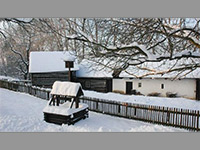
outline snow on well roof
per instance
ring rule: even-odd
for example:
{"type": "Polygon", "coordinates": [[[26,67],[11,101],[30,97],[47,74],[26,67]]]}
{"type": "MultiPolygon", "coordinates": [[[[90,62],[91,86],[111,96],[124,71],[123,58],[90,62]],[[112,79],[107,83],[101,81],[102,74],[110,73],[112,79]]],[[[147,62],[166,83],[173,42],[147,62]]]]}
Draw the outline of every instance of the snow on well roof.
{"type": "MultiPolygon", "coordinates": [[[[71,60],[71,61],[75,59],[75,58],[71,52],[65,51],[35,51],[30,53],[30,61],[29,72],[32,73],[36,73],[53,72],[64,71],[68,71],[68,68],[65,68],[65,64],[64,60],[71,60]]],[[[75,71],[79,69],[76,60],[75,60],[74,64],[74,68],[71,68],[72,71],[75,71]]]]}
{"type": "Polygon", "coordinates": [[[81,88],[81,84],[79,83],[67,82],[67,81],[65,82],[58,81],[54,82],[54,83],[52,87],[52,89],[50,93],[51,94],[60,95],[67,96],[71,96],[76,97],[80,88],[81,88]]]}

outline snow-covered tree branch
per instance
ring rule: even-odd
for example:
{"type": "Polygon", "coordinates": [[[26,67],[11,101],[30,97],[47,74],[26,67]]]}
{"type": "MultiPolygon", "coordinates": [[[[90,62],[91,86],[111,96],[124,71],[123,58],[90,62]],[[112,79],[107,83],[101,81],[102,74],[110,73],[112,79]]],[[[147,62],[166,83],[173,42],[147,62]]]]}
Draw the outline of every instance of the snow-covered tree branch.
{"type": "MultiPolygon", "coordinates": [[[[161,75],[174,72],[177,78],[185,75],[189,72],[191,72],[200,67],[200,18],[45,18],[23,19],[18,18],[16,19],[9,18],[7,19],[1,19],[0,22],[4,21],[15,24],[27,32],[37,33],[35,40],[38,42],[32,42],[32,46],[35,45],[35,50],[74,50],[80,60],[87,59],[96,63],[102,66],[102,68],[108,68],[112,70],[114,77],[118,77],[123,71],[136,77],[142,77],[150,75],[161,75]],[[138,70],[144,70],[144,73],[140,75],[137,74],[138,70]],[[160,67],[155,67],[158,63],[160,67]]],[[[6,32],[0,30],[0,34],[2,37],[7,36],[6,32]]]]}
{"type": "MultiPolygon", "coordinates": [[[[200,27],[199,20],[195,21],[196,20],[184,19],[186,20],[178,19],[171,19],[171,21],[167,21],[170,19],[163,19],[155,18],[151,19],[139,18],[135,19],[131,18],[127,18],[123,19],[98,19],[99,33],[99,38],[104,39],[100,41],[94,39],[93,31],[88,34],[89,31],[82,32],[77,30],[77,36],[73,39],[77,40],[79,34],[83,39],[79,38],[79,40],[84,40],[84,42],[88,42],[88,50],[86,54],[87,58],[96,62],[98,62],[104,67],[112,68],[113,72],[118,72],[117,77],[120,73],[120,71],[125,71],[130,73],[134,75],[130,69],[130,68],[137,69],[141,69],[141,65],[151,62],[162,62],[178,60],[178,63],[172,67],[168,64],[167,69],[157,71],[147,70],[149,72],[141,75],[141,77],[149,75],[163,74],[171,72],[177,72],[177,75],[184,70],[187,71],[192,71],[199,67],[200,63],[200,49],[199,45],[200,41],[200,27]]],[[[90,20],[92,25],[93,20],[90,20]]],[[[159,67],[162,68],[167,68],[165,67],[159,67]]]]}

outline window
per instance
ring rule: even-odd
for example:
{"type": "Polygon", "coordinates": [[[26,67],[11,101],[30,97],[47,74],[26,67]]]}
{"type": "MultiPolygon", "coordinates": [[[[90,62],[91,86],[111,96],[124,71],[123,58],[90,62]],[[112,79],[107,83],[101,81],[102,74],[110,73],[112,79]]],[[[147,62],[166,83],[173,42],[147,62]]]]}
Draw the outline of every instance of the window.
{"type": "Polygon", "coordinates": [[[164,84],[161,84],[161,89],[164,89],[164,84]]]}
{"type": "Polygon", "coordinates": [[[138,87],[142,87],[142,83],[138,83],[138,87]]]}

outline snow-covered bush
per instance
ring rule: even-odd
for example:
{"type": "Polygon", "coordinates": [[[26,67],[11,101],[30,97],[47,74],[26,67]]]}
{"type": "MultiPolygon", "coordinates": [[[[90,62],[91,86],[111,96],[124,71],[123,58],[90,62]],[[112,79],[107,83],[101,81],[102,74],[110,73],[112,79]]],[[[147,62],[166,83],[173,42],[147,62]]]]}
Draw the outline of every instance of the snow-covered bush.
{"type": "Polygon", "coordinates": [[[170,92],[166,92],[166,96],[169,97],[178,97],[177,93],[170,92]]]}
{"type": "Polygon", "coordinates": [[[112,91],[115,93],[125,94],[123,91],[117,90],[112,91]]]}
{"type": "Polygon", "coordinates": [[[161,96],[161,93],[155,92],[151,92],[153,93],[149,93],[148,96],[157,96],[157,97],[161,96]]]}
{"type": "Polygon", "coordinates": [[[134,89],[135,90],[131,90],[131,94],[138,95],[145,95],[141,93],[141,92],[134,89]]]}

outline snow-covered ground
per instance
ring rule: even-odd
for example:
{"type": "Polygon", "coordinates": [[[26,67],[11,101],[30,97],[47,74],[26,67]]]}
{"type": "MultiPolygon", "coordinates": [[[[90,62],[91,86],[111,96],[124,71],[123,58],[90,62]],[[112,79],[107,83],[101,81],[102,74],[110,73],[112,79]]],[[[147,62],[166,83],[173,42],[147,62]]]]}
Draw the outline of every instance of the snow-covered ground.
{"type": "Polygon", "coordinates": [[[115,132],[185,132],[186,130],[181,129],[177,128],[169,127],[147,123],[139,121],[132,120],[110,116],[93,112],[89,112],[89,118],[80,121],[75,124],[70,126],[66,125],[61,126],[47,123],[43,120],[43,114],[42,109],[47,105],[47,101],[32,96],[24,93],[19,93],[7,90],[7,89],[0,88],[0,132],[110,132],[108,131],[115,132]]]}
{"type": "Polygon", "coordinates": [[[143,96],[129,95],[125,95],[111,92],[109,93],[103,93],[92,91],[90,91],[84,90],[84,96],[97,98],[110,100],[114,101],[127,102],[139,104],[143,104],[161,106],[165,106],[167,107],[189,109],[196,110],[200,110],[200,101],[187,99],[185,98],[175,98],[157,97],[143,96]]]}

